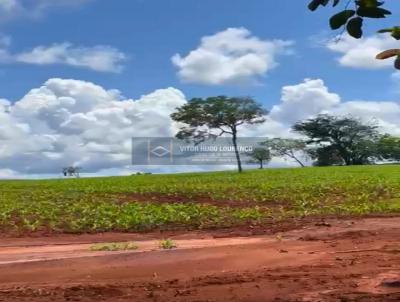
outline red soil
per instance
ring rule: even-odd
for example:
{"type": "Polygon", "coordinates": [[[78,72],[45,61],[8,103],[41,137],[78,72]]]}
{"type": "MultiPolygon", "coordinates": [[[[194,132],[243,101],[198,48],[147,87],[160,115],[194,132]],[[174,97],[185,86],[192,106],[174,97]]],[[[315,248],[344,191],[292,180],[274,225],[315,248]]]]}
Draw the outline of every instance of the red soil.
{"type": "Polygon", "coordinates": [[[400,218],[374,218],[339,220],[331,219],[321,223],[307,223],[302,227],[297,224],[297,229],[273,235],[262,235],[233,238],[232,233],[214,231],[210,233],[202,232],[182,233],[138,234],[60,235],[42,238],[3,238],[0,242],[0,301],[44,301],[186,301],[190,302],[211,301],[314,301],[366,301],[400,301],[400,218]],[[110,242],[133,240],[139,245],[138,251],[92,252],[88,250],[92,242],[110,242]],[[158,239],[167,235],[179,246],[175,250],[159,251],[158,239]]]}

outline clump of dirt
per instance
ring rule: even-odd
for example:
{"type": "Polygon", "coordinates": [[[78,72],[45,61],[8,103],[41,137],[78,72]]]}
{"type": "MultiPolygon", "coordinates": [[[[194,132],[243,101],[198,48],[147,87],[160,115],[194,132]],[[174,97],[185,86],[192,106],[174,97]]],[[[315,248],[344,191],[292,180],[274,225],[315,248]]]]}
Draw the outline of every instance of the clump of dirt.
{"type": "Polygon", "coordinates": [[[77,286],[73,286],[65,289],[63,295],[66,300],[72,300],[75,298],[79,298],[83,297],[96,299],[97,298],[101,299],[110,298],[117,298],[123,295],[124,292],[116,288],[109,286],[87,286],[79,285],[77,286]]]}

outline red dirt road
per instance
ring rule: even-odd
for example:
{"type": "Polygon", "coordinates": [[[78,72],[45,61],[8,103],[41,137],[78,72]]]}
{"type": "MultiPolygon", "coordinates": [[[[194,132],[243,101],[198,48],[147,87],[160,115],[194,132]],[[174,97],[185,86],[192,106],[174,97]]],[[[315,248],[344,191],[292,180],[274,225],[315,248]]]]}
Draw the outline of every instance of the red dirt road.
{"type": "Polygon", "coordinates": [[[310,225],[275,235],[217,238],[216,233],[197,232],[177,235],[172,238],[179,248],[168,251],[160,251],[155,236],[132,234],[113,234],[73,236],[69,235],[43,238],[2,238],[0,242],[0,301],[113,301],[211,301],[329,301],[400,301],[400,217],[388,218],[370,218],[355,220],[326,220],[327,224],[310,225]],[[136,240],[139,250],[122,252],[90,252],[89,248],[92,242],[136,240]]]}

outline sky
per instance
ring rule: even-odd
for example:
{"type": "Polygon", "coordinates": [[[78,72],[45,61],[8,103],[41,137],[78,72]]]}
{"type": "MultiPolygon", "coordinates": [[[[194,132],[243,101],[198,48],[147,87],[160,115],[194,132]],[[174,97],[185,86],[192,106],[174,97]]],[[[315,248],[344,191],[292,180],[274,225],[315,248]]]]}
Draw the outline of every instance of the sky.
{"type": "MultiPolygon", "coordinates": [[[[178,128],[168,117],[174,110],[192,98],[218,95],[251,96],[271,111],[266,123],[256,127],[243,129],[242,134],[248,136],[292,136],[290,126],[297,121],[323,112],[335,114],[351,114],[364,119],[378,122],[383,132],[399,134],[400,118],[400,73],[395,72],[390,62],[375,61],[374,56],[381,50],[398,46],[398,42],[387,36],[375,34],[376,30],[396,22],[396,17],[366,23],[364,39],[357,41],[343,34],[337,41],[338,32],[329,31],[328,18],[336,11],[329,7],[313,13],[307,10],[308,1],[183,0],[0,0],[0,178],[37,177],[54,174],[63,166],[78,165],[94,175],[128,174],[138,168],[130,166],[130,137],[135,136],[173,136],[178,128]]],[[[396,12],[400,6],[392,1],[385,6],[396,12]]],[[[276,159],[273,165],[288,165],[292,164],[276,159]]]]}

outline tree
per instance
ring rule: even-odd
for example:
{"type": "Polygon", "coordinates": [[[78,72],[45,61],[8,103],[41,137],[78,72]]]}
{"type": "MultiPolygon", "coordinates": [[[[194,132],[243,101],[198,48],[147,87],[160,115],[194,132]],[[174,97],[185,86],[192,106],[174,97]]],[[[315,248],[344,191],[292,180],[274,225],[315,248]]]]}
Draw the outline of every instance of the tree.
{"type": "Polygon", "coordinates": [[[325,148],[330,145],[330,150],[335,151],[343,161],[345,165],[358,165],[370,163],[372,159],[377,157],[376,143],[380,140],[380,136],[375,125],[362,123],[360,120],[352,117],[337,117],[323,114],[311,119],[296,123],[293,127],[293,130],[308,137],[307,145],[316,146],[320,148],[325,148]]]}
{"type": "Polygon", "coordinates": [[[315,160],[313,164],[315,166],[339,166],[344,164],[344,161],[335,147],[331,145],[328,146],[312,148],[307,149],[308,154],[311,158],[311,159],[315,160]]]}
{"type": "Polygon", "coordinates": [[[265,116],[268,112],[259,104],[250,97],[234,97],[219,96],[215,97],[210,97],[205,99],[201,98],[195,98],[191,100],[186,104],[179,108],[170,117],[175,121],[185,124],[175,136],[180,139],[192,140],[197,143],[201,142],[211,137],[221,136],[225,134],[232,136],[232,143],[234,147],[237,164],[239,172],[242,172],[242,166],[237,144],[238,131],[238,127],[245,124],[249,125],[262,123],[265,122],[265,116]]]}
{"type": "Polygon", "coordinates": [[[247,154],[252,160],[252,162],[255,162],[259,164],[260,165],[260,169],[263,169],[264,165],[264,163],[268,163],[271,159],[271,154],[269,150],[265,148],[259,147],[255,148],[254,148],[252,152],[250,152],[247,154]]]}
{"type": "Polygon", "coordinates": [[[273,156],[282,157],[287,157],[297,162],[301,167],[305,167],[304,163],[299,159],[301,158],[297,155],[302,152],[304,153],[307,145],[303,140],[295,139],[272,138],[274,139],[270,139],[262,144],[266,146],[271,150],[273,156]]]}
{"type": "Polygon", "coordinates": [[[71,167],[66,167],[62,169],[62,172],[64,176],[74,176],[78,178],[80,177],[80,172],[81,168],[79,167],[69,166],[71,167]]]}
{"type": "MultiPolygon", "coordinates": [[[[343,31],[347,31],[348,34],[354,38],[359,39],[363,36],[363,26],[366,18],[375,19],[380,19],[385,18],[393,13],[383,7],[385,5],[385,1],[371,0],[312,0],[307,7],[312,11],[316,11],[320,6],[326,6],[331,3],[333,7],[335,7],[342,3],[346,3],[344,9],[332,16],[329,21],[332,30],[342,29],[343,31]]],[[[385,59],[396,56],[395,64],[395,68],[400,69],[400,49],[389,49],[391,50],[386,50],[375,57],[378,59],[385,59]]],[[[390,33],[393,38],[400,41],[400,26],[394,26],[392,27],[379,30],[378,33],[390,33]]]]}
{"type": "Polygon", "coordinates": [[[378,145],[378,152],[381,158],[381,159],[385,160],[394,161],[400,161],[400,138],[398,137],[394,137],[389,135],[385,135],[379,140],[378,145]]]}

